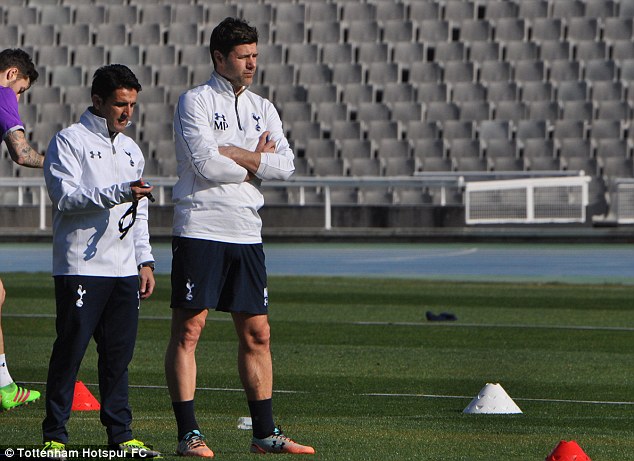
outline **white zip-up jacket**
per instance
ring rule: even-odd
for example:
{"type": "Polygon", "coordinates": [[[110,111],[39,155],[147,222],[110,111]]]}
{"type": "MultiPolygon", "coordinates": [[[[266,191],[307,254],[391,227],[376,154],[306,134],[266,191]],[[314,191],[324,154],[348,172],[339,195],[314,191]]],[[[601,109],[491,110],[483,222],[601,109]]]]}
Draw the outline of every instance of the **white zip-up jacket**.
{"type": "Polygon", "coordinates": [[[279,115],[271,102],[246,89],[236,96],[229,81],[213,71],[209,81],[184,93],[179,99],[174,118],[175,143],[178,174],[179,178],[173,190],[173,198],[175,205],[173,235],[178,236],[243,244],[261,243],[261,221],[258,211],[263,205],[263,197],[259,189],[262,180],[287,180],[294,171],[294,155],[285,136],[279,115]],[[261,163],[254,180],[246,182],[247,170],[218,152],[220,146],[236,146],[254,152],[261,134],[270,130],[270,139],[276,141],[276,153],[261,153],[261,163]]]}
{"type": "Polygon", "coordinates": [[[119,221],[134,201],[129,183],[142,178],[145,161],[141,150],[132,139],[119,132],[112,140],[109,136],[106,120],[86,109],[78,122],[58,132],[48,146],[44,164],[44,175],[49,195],[53,204],[53,275],[78,275],[124,277],[138,274],[138,263],[154,261],[149,241],[148,222],[148,199],[143,199],[138,202],[136,221],[125,237],[120,240],[119,221]]]}

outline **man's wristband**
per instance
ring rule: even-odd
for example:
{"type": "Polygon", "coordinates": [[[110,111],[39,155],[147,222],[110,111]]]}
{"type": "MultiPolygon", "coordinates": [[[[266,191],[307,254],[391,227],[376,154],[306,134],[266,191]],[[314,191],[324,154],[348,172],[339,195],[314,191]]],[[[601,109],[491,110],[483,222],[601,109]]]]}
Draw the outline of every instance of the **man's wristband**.
{"type": "Polygon", "coordinates": [[[143,267],[149,267],[154,273],[155,267],[155,263],[153,262],[144,262],[139,265],[138,268],[139,272],[143,267]]]}

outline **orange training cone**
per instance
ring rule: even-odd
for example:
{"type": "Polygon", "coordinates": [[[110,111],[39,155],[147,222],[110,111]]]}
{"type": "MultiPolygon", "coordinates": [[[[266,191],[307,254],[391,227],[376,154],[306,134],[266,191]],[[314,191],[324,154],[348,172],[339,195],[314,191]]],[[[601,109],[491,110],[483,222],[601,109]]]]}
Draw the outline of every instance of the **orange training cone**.
{"type": "Polygon", "coordinates": [[[75,386],[74,393],[74,397],[72,405],[72,411],[85,411],[100,410],[100,404],[92,394],[87,388],[81,381],[76,381],[75,386]]]}
{"type": "Polygon", "coordinates": [[[591,461],[590,457],[588,456],[574,440],[570,441],[566,441],[562,440],[546,458],[545,461],[591,461]]]}

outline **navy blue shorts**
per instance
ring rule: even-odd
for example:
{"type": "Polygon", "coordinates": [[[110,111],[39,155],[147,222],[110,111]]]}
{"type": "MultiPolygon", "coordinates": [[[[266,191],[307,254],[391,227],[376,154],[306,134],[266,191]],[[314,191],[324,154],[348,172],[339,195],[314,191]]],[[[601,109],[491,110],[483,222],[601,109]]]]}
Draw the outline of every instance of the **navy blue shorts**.
{"type": "Polygon", "coordinates": [[[268,313],[268,300],[265,258],[262,244],[236,244],[182,237],[172,237],[172,260],[171,283],[172,287],[171,308],[214,309],[220,311],[259,315],[268,313]]]}

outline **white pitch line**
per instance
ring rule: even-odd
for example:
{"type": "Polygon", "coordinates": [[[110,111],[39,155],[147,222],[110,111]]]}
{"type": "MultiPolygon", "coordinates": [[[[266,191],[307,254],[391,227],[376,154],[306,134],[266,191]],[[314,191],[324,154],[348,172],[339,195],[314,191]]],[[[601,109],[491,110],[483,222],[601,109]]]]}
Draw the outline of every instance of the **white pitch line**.
{"type": "MultiPolygon", "coordinates": [[[[512,400],[551,403],[565,403],[580,404],[603,405],[634,405],[634,402],[628,401],[608,401],[586,400],[562,399],[530,398],[514,398],[512,400]]],[[[352,394],[357,396],[382,397],[408,397],[438,399],[473,399],[473,396],[448,395],[436,394],[389,393],[361,393],[359,394],[352,394]]],[[[245,391],[241,388],[227,388],[197,387],[197,391],[225,392],[236,393],[245,391]]],[[[147,389],[166,390],[168,386],[160,385],[129,385],[129,388],[136,389],[147,389]]],[[[311,394],[307,391],[280,390],[273,390],[277,394],[311,394]]],[[[46,382],[30,381],[20,381],[20,383],[29,384],[46,385],[46,382]]],[[[87,386],[97,387],[97,384],[89,383],[83,383],[87,386]]]]}
{"type": "Polygon", "coordinates": [[[477,324],[435,321],[437,322],[382,322],[358,321],[350,323],[357,325],[374,326],[372,325],[383,326],[415,326],[434,327],[432,326],[461,327],[490,328],[510,328],[533,329],[553,329],[576,330],[605,331],[634,331],[634,327],[587,326],[581,325],[577,326],[569,325],[539,325],[517,324],[477,324]]]}

